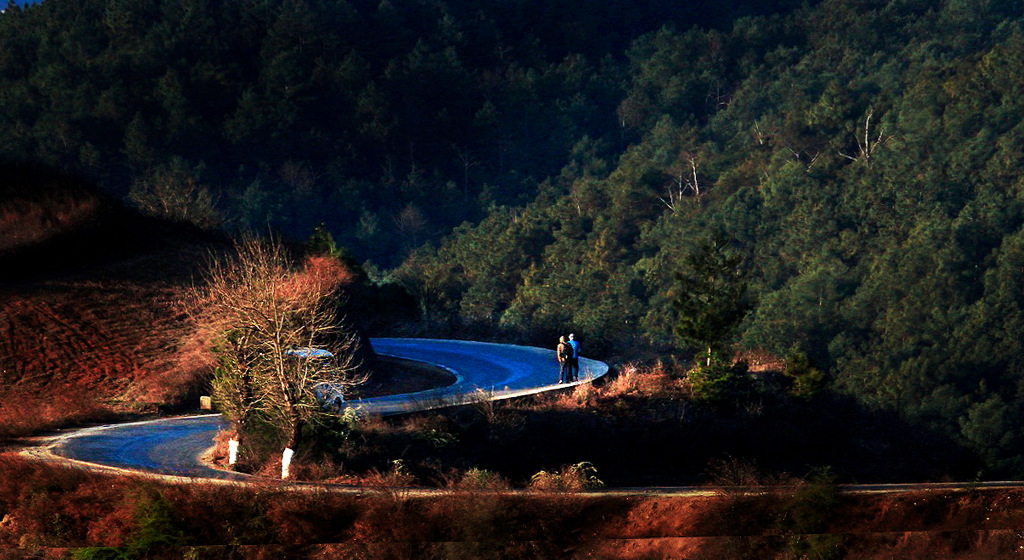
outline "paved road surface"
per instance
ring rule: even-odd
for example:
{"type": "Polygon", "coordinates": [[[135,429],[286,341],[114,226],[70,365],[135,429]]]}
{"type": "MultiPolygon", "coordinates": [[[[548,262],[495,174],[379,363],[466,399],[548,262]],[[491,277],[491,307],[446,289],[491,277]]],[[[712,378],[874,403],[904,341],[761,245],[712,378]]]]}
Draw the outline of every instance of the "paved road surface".
{"type": "MultiPolygon", "coordinates": [[[[352,401],[345,404],[368,413],[386,415],[488,399],[509,398],[561,388],[557,383],[558,372],[553,350],[502,344],[446,340],[381,338],[371,340],[374,349],[382,354],[431,363],[446,368],[457,377],[452,386],[403,395],[395,395],[352,401]]],[[[211,468],[198,459],[212,444],[212,439],[226,423],[218,414],[84,429],[58,438],[47,448],[50,453],[80,462],[130,470],[197,478],[240,479],[244,476],[211,468]]],[[[604,362],[582,358],[579,384],[587,382],[607,374],[608,367],[604,362]]]]}
{"type": "MultiPolygon", "coordinates": [[[[486,398],[500,399],[538,393],[564,387],[557,385],[558,367],[554,350],[523,346],[466,341],[422,339],[377,338],[370,341],[378,353],[412,359],[445,367],[457,376],[457,380],[453,385],[412,394],[396,395],[367,399],[357,402],[377,414],[390,414],[443,404],[463,403],[486,398]]],[[[580,381],[573,384],[584,383],[605,375],[609,365],[596,360],[580,358],[580,381]]]]}
{"type": "MultiPolygon", "coordinates": [[[[458,378],[453,386],[402,396],[390,396],[348,403],[377,413],[391,414],[417,407],[434,406],[449,402],[461,402],[469,398],[506,398],[559,388],[551,382],[558,380],[553,351],[529,347],[472,342],[418,339],[373,339],[372,343],[378,352],[437,364],[450,369],[458,378]]],[[[29,450],[30,454],[41,455],[54,454],[84,463],[134,471],[203,479],[246,480],[245,475],[210,468],[199,460],[199,455],[209,447],[215,434],[225,423],[218,414],[170,419],[85,429],[58,438],[48,447],[29,450]]],[[[975,483],[930,483],[843,485],[843,491],[855,493],[890,493],[935,490],[955,491],[959,490],[1020,488],[1024,482],[1002,481],[975,483]]],[[[603,495],[642,496],[646,495],[681,496],[715,495],[723,491],[742,492],[748,488],[678,487],[601,489],[603,495]]],[[[609,366],[597,361],[584,359],[581,364],[581,382],[605,375],[609,366]]]]}

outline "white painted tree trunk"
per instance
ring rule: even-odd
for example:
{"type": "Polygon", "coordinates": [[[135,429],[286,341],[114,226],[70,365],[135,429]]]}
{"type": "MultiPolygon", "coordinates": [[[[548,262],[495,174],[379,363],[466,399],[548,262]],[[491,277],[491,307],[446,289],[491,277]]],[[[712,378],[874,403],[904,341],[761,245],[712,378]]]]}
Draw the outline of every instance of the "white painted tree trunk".
{"type": "Polygon", "coordinates": [[[285,448],[282,455],[282,473],[281,478],[286,479],[290,477],[290,465],[294,451],[290,448],[285,448]]]}
{"type": "Polygon", "coordinates": [[[239,442],[237,438],[230,438],[228,444],[228,450],[229,454],[228,459],[228,464],[233,466],[237,462],[237,458],[239,442]]]}

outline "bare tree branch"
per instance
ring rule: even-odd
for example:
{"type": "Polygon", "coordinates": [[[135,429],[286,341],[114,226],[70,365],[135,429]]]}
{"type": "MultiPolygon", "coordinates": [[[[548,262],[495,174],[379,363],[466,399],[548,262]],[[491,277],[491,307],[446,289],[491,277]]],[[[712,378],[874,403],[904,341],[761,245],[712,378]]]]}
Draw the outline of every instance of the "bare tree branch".
{"type": "Polygon", "coordinates": [[[341,393],[346,388],[367,380],[356,360],[359,341],[337,313],[339,288],[352,277],[340,262],[330,257],[313,257],[299,267],[292,264],[279,244],[250,238],[237,243],[235,258],[218,260],[209,267],[205,285],[192,291],[188,307],[219,361],[214,380],[214,395],[220,408],[239,433],[244,433],[254,418],[273,425],[280,434],[286,448],[295,449],[304,424],[325,413],[324,392],[341,393]],[[297,348],[322,348],[331,356],[300,357],[292,351],[297,348]]]}

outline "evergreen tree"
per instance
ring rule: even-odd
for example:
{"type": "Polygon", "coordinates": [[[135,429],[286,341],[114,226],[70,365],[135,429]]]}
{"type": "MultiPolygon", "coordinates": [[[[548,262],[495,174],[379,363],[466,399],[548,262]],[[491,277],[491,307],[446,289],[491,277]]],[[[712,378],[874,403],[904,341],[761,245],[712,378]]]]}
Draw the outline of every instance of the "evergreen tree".
{"type": "Polygon", "coordinates": [[[725,243],[719,240],[710,240],[701,244],[687,259],[687,268],[676,275],[680,289],[673,304],[678,316],[675,333],[682,342],[699,348],[710,367],[713,356],[719,355],[730,341],[750,307],[747,297],[747,286],[742,268],[743,257],[732,252],[725,243]]]}

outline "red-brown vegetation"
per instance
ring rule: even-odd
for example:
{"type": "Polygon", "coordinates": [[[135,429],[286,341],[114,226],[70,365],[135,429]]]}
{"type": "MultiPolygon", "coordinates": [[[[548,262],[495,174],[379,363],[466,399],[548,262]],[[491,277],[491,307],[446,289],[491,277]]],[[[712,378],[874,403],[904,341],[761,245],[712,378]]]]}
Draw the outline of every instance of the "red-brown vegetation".
{"type": "MultiPolygon", "coordinates": [[[[213,256],[229,250],[224,240],[185,226],[139,216],[75,179],[32,169],[2,168],[0,178],[4,186],[0,194],[0,438],[28,435],[52,428],[195,407],[199,396],[207,391],[206,376],[214,363],[205,338],[187,335],[196,329],[181,303],[189,289],[202,281],[213,256]]],[[[352,282],[352,271],[335,259],[313,256],[289,286],[298,289],[311,286],[331,287],[352,282]]],[[[369,390],[382,390],[379,382],[369,390]]]]}
{"type": "MultiPolygon", "coordinates": [[[[353,455],[301,462],[300,478],[360,484],[362,491],[295,490],[269,483],[248,486],[174,485],[94,473],[32,460],[10,453],[0,454],[0,558],[65,558],[88,547],[118,547],[130,557],[161,558],[628,558],[926,558],[989,559],[1020,554],[1024,521],[1024,490],[983,490],[895,495],[833,495],[825,488],[803,493],[772,485],[760,493],[705,496],[600,496],[571,490],[586,486],[584,463],[592,461],[605,483],[716,479],[738,483],[793,483],[740,461],[722,461],[718,440],[751,455],[768,442],[784,451],[803,442],[771,438],[781,434],[821,435],[806,427],[834,428],[850,418],[835,402],[796,412],[761,404],[721,417],[687,403],[687,383],[668,365],[645,368],[628,366],[601,388],[588,386],[511,406],[503,403],[391,421],[365,421],[339,448],[353,455]],[[510,486],[525,487],[540,469],[550,473],[539,492],[508,491],[510,486]],[[405,486],[431,483],[440,489],[422,497],[405,486]]],[[[176,304],[185,288],[197,279],[213,244],[197,234],[128,216],[85,190],[54,191],[22,189],[20,204],[0,199],[0,427],[0,438],[191,404],[209,362],[205,346],[180,342],[191,325],[176,304]],[[44,255],[52,259],[37,270],[24,268],[44,255]]],[[[852,452],[852,434],[834,430],[829,435],[852,469],[906,442],[898,438],[875,441],[871,457],[852,452]]],[[[309,268],[308,282],[344,282],[347,273],[328,260],[309,268]]],[[[906,467],[908,472],[933,459],[926,457],[906,467]]],[[[769,473],[780,472],[779,463],[764,465],[769,473]]]]}
{"type": "Polygon", "coordinates": [[[0,198],[0,254],[10,253],[21,248],[39,244],[84,225],[94,219],[104,204],[101,196],[76,181],[57,176],[40,176],[37,172],[28,169],[6,170],[0,198]]]}
{"type": "Polygon", "coordinates": [[[708,560],[746,558],[794,558],[800,550],[807,558],[897,558],[994,559],[1016,555],[1024,543],[1019,529],[1024,521],[1024,489],[923,492],[891,495],[842,494],[808,526],[820,527],[815,533],[800,533],[789,519],[802,503],[815,504],[814,495],[785,487],[766,487],[760,493],[701,496],[605,496],[573,492],[537,493],[445,490],[422,496],[400,489],[365,490],[361,492],[298,489],[270,484],[244,487],[197,484],[173,485],[97,474],[28,460],[9,453],[0,455],[0,497],[0,546],[29,555],[38,552],[106,546],[138,547],[143,535],[154,543],[181,542],[174,547],[152,545],[142,557],[181,557],[189,550],[203,558],[328,558],[334,553],[353,558],[696,558],[708,560]]]}

